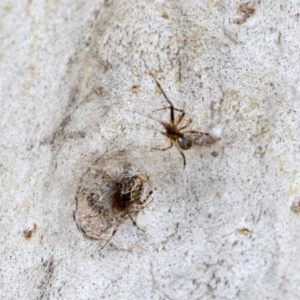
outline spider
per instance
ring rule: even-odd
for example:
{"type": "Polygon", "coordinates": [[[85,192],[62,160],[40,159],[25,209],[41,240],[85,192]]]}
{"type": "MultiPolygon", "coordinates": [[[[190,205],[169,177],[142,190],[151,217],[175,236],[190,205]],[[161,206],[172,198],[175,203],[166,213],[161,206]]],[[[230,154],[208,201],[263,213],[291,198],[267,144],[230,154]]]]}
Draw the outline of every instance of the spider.
{"type": "MultiPolygon", "coordinates": [[[[135,219],[137,215],[144,207],[148,205],[151,200],[147,201],[153,192],[151,190],[143,200],[142,197],[144,189],[144,185],[149,179],[146,174],[140,174],[129,177],[124,177],[121,181],[117,183],[117,187],[116,191],[113,196],[113,210],[116,218],[117,228],[128,216],[132,222],[137,228],[141,229],[137,224],[135,219]]],[[[116,227],[111,239],[115,233],[117,229],[116,227]]]]}
{"type": "Polygon", "coordinates": [[[159,89],[163,95],[166,101],[168,102],[169,106],[156,110],[156,111],[164,109],[170,109],[170,119],[169,123],[163,121],[157,120],[159,122],[164,126],[165,132],[160,132],[164,135],[169,138],[170,142],[169,146],[165,148],[154,148],[152,149],[164,151],[169,149],[173,147],[174,142],[183,159],[183,164],[185,169],[186,163],[186,158],[184,154],[181,150],[187,150],[191,148],[193,144],[193,141],[191,135],[196,134],[200,136],[210,136],[209,133],[194,131],[196,130],[184,130],[192,123],[192,119],[189,119],[187,123],[183,126],[180,126],[180,124],[184,119],[186,112],[182,109],[175,108],[173,104],[169,99],[156,78],[152,75],[151,75],[155,81],[159,89]],[[175,111],[181,112],[176,119],[175,117],[175,111]]]}
{"type": "Polygon", "coordinates": [[[123,157],[118,155],[105,160],[97,160],[84,176],[76,196],[76,209],[74,216],[77,227],[89,238],[102,241],[100,251],[109,243],[116,233],[119,227],[128,217],[136,227],[142,230],[136,223],[136,218],[139,212],[150,203],[151,199],[148,200],[153,191],[149,191],[147,195],[143,196],[145,184],[149,179],[146,173],[137,173],[133,175],[126,169],[120,170],[118,163],[123,157]]]}

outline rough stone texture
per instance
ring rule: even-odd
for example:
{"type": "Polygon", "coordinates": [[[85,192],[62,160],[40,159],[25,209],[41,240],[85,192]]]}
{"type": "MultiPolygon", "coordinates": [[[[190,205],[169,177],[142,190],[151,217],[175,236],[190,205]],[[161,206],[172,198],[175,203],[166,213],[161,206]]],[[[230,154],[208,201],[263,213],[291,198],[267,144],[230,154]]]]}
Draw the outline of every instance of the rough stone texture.
{"type": "Polygon", "coordinates": [[[299,90],[300,8],[298,1],[185,1],[108,1],[63,0],[59,1],[12,1],[2,0],[0,4],[0,56],[1,144],[0,289],[0,299],[272,299],[297,299],[300,293],[299,264],[300,232],[298,211],[300,192],[299,90]],[[99,252],[99,243],[85,238],[77,228],[73,219],[76,192],[81,177],[97,158],[112,155],[122,150],[144,157],[144,166],[154,190],[153,201],[139,214],[137,222],[146,232],[139,231],[129,220],[122,225],[109,245],[99,252]],[[168,120],[169,114],[166,110],[152,112],[166,105],[148,71],[155,75],[176,107],[185,108],[188,117],[193,119],[192,129],[206,131],[222,128],[222,140],[209,147],[195,146],[186,152],[187,166],[183,169],[181,156],[175,148],[163,152],[150,150],[167,144],[167,138],[160,134],[161,125],[147,116],[168,120]],[[23,231],[35,223],[39,226],[30,239],[24,237],[23,231]]]}

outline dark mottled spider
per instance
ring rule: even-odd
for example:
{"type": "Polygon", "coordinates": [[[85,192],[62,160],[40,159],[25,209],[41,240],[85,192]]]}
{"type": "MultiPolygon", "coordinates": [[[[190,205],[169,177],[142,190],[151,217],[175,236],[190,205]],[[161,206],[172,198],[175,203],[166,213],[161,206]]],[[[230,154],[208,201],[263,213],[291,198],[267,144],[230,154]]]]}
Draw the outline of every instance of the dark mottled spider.
{"type": "Polygon", "coordinates": [[[169,99],[159,83],[155,77],[151,74],[157,85],[164,97],[167,102],[168,102],[169,106],[156,110],[156,111],[164,109],[170,109],[170,119],[169,123],[163,121],[157,120],[159,122],[164,126],[166,132],[160,132],[166,136],[170,139],[170,146],[163,148],[155,148],[153,149],[164,151],[169,149],[173,147],[174,142],[183,159],[184,169],[186,165],[186,159],[184,153],[180,150],[187,150],[191,148],[193,144],[193,140],[191,136],[192,134],[196,134],[199,136],[210,136],[208,133],[195,131],[196,130],[184,130],[192,123],[192,119],[189,119],[187,123],[183,126],[179,126],[183,120],[185,116],[185,111],[182,109],[175,108],[173,104],[169,99]],[[175,111],[181,112],[175,120],[175,111]]]}
{"type": "Polygon", "coordinates": [[[136,218],[139,212],[150,203],[149,198],[153,191],[151,191],[144,195],[144,190],[145,184],[149,179],[146,173],[138,173],[134,175],[129,175],[133,171],[126,172],[126,165],[121,167],[117,163],[122,159],[122,155],[116,155],[104,161],[98,159],[93,166],[88,169],[77,192],[76,199],[76,209],[74,216],[77,227],[89,238],[102,241],[100,251],[109,243],[116,233],[120,226],[128,217],[138,229],[141,229],[136,222],[136,218]],[[118,174],[120,170],[121,174],[118,174]]]}
{"type": "Polygon", "coordinates": [[[138,203],[140,200],[142,195],[144,182],[148,182],[148,178],[147,175],[143,174],[140,174],[129,177],[126,177],[122,178],[122,180],[116,184],[116,190],[117,190],[114,196],[115,199],[114,204],[114,208],[118,210],[123,210],[128,206],[130,206],[133,202],[138,203]]]}
{"type": "Polygon", "coordinates": [[[149,198],[152,194],[151,190],[143,200],[142,196],[144,188],[144,183],[150,180],[146,174],[139,174],[134,176],[126,177],[122,178],[121,181],[116,184],[116,191],[113,196],[113,203],[112,208],[114,213],[115,219],[114,229],[110,236],[105,243],[101,248],[102,249],[109,243],[116,233],[118,228],[123,221],[128,217],[137,228],[143,230],[138,225],[136,221],[136,216],[143,208],[149,204],[149,198]]]}

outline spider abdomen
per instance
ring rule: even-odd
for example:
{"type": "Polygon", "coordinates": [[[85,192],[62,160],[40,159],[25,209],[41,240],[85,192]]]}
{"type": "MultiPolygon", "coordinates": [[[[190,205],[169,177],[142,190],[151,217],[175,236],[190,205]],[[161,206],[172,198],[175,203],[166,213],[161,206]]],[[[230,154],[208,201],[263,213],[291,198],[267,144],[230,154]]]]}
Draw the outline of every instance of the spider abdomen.
{"type": "Polygon", "coordinates": [[[181,149],[186,150],[190,149],[192,146],[192,141],[191,137],[185,135],[181,135],[178,139],[178,144],[181,149]]]}

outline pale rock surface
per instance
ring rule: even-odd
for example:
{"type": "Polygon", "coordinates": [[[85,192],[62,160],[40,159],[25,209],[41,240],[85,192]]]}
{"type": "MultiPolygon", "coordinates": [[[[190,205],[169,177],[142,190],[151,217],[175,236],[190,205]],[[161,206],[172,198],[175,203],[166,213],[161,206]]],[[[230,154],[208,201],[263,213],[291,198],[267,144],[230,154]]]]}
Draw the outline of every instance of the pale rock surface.
{"type": "Polygon", "coordinates": [[[0,4],[0,56],[1,144],[0,291],[0,299],[276,299],[297,299],[300,294],[300,217],[297,212],[300,190],[300,141],[299,137],[300,95],[300,7],[298,1],[189,1],[185,0],[173,1],[86,1],[80,0],[42,1],[14,1],[2,0],[0,4]],[[109,244],[100,253],[98,241],[87,240],[74,223],[75,197],[81,177],[97,158],[111,155],[125,150],[129,158],[138,157],[149,177],[149,184],[154,191],[152,202],[139,213],[137,221],[143,232],[126,220],[109,244]],[[154,74],[175,106],[184,109],[193,122],[189,128],[209,132],[220,140],[207,147],[196,145],[186,152],[187,166],[183,169],[182,158],[175,147],[165,152],[150,150],[168,144],[167,138],[160,134],[163,126],[148,116],[167,121],[170,114],[165,110],[152,112],[167,105],[149,72],[154,74]],[[24,237],[23,231],[34,224],[38,227],[29,239],[24,237]]]}

